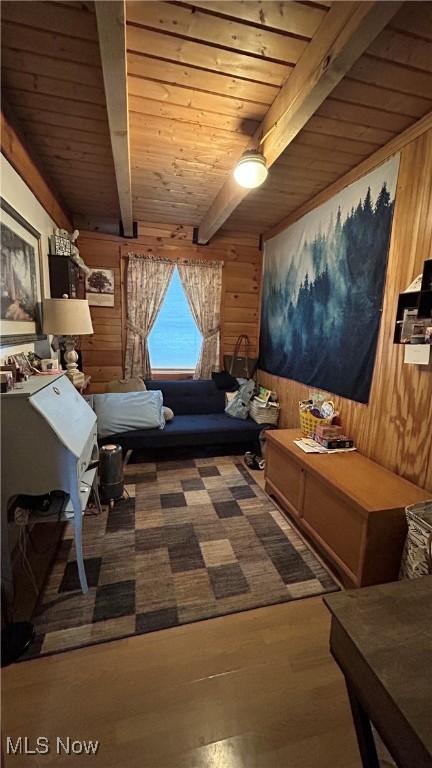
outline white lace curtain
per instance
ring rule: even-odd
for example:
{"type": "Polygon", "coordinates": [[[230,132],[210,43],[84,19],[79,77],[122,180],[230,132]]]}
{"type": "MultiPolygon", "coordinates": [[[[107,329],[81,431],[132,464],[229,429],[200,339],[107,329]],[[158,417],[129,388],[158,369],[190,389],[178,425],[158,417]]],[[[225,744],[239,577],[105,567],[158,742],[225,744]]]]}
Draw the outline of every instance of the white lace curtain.
{"type": "Polygon", "coordinates": [[[151,368],[148,347],[148,338],[162,304],[175,266],[174,262],[151,256],[146,257],[129,255],[127,279],[127,334],[125,364],[125,375],[127,379],[137,376],[144,378],[151,378],[151,368]]]}
{"type": "Polygon", "coordinates": [[[200,354],[194,374],[194,379],[210,379],[213,371],[218,371],[220,367],[220,316],[222,285],[222,262],[193,262],[179,263],[178,269],[189,303],[195,321],[203,337],[200,354]]]}
{"type": "Polygon", "coordinates": [[[200,354],[194,374],[194,379],[209,379],[212,373],[220,369],[220,314],[222,287],[222,274],[223,262],[177,262],[152,256],[136,256],[130,253],[128,262],[127,283],[127,333],[125,363],[125,375],[127,379],[134,377],[151,378],[151,368],[148,347],[148,338],[160,310],[176,264],[187,297],[192,314],[203,338],[200,354]]]}

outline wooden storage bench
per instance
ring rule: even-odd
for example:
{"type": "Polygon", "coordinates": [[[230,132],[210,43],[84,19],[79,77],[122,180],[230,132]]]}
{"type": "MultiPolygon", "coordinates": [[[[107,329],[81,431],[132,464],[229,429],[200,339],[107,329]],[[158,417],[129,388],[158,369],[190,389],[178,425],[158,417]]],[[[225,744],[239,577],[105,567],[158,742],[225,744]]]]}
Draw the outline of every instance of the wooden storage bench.
{"type": "Polygon", "coordinates": [[[294,519],[302,531],[311,539],[338,571],[344,583],[350,586],[363,586],[397,580],[407,528],[404,510],[405,506],[427,499],[431,494],[356,452],[332,454],[306,454],[292,442],[301,437],[300,430],[275,430],[267,432],[266,465],[265,473],[266,489],[294,519]]]}

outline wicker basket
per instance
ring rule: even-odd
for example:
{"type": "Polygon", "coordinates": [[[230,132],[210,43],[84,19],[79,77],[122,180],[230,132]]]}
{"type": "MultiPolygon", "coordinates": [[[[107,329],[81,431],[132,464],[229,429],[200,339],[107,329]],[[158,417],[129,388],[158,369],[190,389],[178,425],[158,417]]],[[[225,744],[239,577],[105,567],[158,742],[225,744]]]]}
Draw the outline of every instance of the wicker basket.
{"type": "Polygon", "coordinates": [[[300,408],[299,411],[301,432],[304,437],[312,437],[316,430],[316,426],[323,424],[327,424],[331,423],[333,417],[327,418],[319,418],[312,415],[310,411],[305,411],[300,408]]]}
{"type": "Polygon", "coordinates": [[[408,526],[408,532],[401,563],[399,578],[416,578],[427,575],[432,573],[432,500],[410,505],[405,509],[408,526]]]}
{"type": "Polygon", "coordinates": [[[280,409],[279,404],[277,407],[268,405],[263,406],[258,403],[255,398],[253,398],[250,405],[249,415],[256,423],[276,426],[278,422],[280,409]]]}

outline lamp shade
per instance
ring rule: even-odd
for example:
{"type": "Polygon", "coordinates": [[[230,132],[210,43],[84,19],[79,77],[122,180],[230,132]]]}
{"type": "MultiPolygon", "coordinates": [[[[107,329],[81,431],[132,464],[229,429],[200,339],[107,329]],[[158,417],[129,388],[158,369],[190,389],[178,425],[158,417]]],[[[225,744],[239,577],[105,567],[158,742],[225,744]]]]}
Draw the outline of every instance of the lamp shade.
{"type": "Polygon", "coordinates": [[[241,187],[252,189],[258,187],[266,180],[268,173],[265,158],[261,152],[256,150],[246,150],[242,155],[234,170],[234,178],[241,187]]]}
{"type": "Polygon", "coordinates": [[[43,299],[43,332],[49,334],[60,336],[69,336],[88,335],[93,333],[93,328],[88,301],[80,299],[58,298],[43,299]]]}

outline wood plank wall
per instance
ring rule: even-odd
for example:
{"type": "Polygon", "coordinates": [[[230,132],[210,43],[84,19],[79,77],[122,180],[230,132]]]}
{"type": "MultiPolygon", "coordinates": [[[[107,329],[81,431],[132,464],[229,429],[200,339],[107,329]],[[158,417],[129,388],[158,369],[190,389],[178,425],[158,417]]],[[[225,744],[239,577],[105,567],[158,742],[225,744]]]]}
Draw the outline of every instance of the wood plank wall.
{"type": "Polygon", "coordinates": [[[251,340],[253,356],[257,351],[259,296],[262,256],[258,246],[258,236],[221,230],[208,246],[197,246],[192,243],[192,227],[188,226],[139,222],[138,239],[128,240],[116,236],[87,231],[81,232],[78,243],[81,255],[88,266],[114,269],[115,280],[115,308],[92,307],[91,311],[95,335],[81,338],[81,344],[85,372],[92,377],[91,388],[92,393],[105,391],[105,383],[123,374],[125,339],[125,322],[126,304],[124,292],[125,270],[128,252],[143,253],[151,252],[158,255],[175,259],[224,260],[221,320],[221,354],[232,352],[238,335],[245,332],[251,340]]]}
{"type": "MultiPolygon", "coordinates": [[[[403,364],[403,347],[392,343],[398,295],[422,269],[424,259],[432,258],[432,193],[431,182],[432,160],[432,131],[430,130],[401,149],[401,160],[388,265],[383,311],[370,400],[367,406],[332,395],[342,416],[342,421],[347,433],[354,437],[358,447],[363,453],[406,478],[432,491],[432,367],[403,364]]],[[[259,377],[262,384],[277,391],[282,405],[281,426],[293,427],[298,425],[298,401],[308,396],[309,388],[297,382],[260,372],[259,377]]]]}

